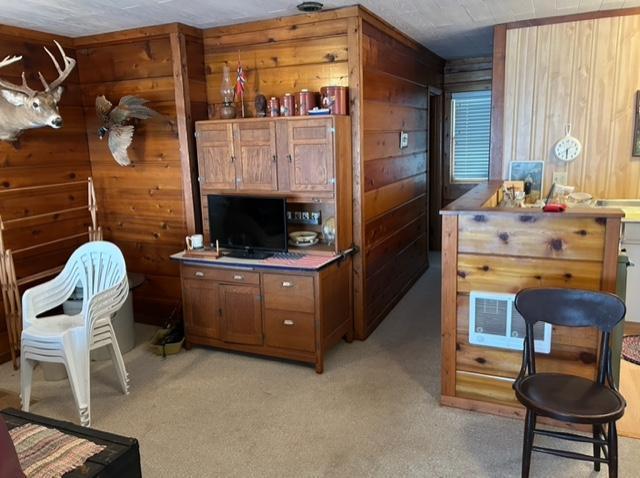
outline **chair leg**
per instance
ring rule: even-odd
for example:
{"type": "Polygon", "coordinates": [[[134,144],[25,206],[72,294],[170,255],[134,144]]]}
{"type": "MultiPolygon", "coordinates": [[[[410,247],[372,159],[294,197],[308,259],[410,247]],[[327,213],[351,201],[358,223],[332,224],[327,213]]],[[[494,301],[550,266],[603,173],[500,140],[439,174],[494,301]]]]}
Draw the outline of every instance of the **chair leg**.
{"type": "Polygon", "coordinates": [[[21,356],[20,371],[21,393],[20,393],[22,408],[23,411],[28,412],[30,407],[30,400],[34,362],[26,358],[26,354],[22,352],[21,356]]]}
{"type": "Polygon", "coordinates": [[[618,478],[618,447],[617,428],[615,422],[611,422],[609,425],[608,448],[609,468],[609,478],[618,478]]]}
{"type": "Polygon", "coordinates": [[[529,476],[531,460],[532,449],[534,438],[534,431],[536,424],[536,415],[531,410],[527,410],[525,419],[522,464],[522,470],[521,474],[522,478],[528,478],[529,476]]]}
{"type": "MultiPolygon", "coordinates": [[[[594,440],[602,438],[600,433],[601,427],[600,425],[593,425],[592,429],[593,431],[593,436],[594,440]]],[[[601,445],[595,443],[593,444],[594,458],[599,459],[601,456],[601,445]]],[[[594,469],[597,473],[601,470],[600,462],[594,461],[594,469]]]]}
{"type": "Polygon", "coordinates": [[[119,346],[113,328],[110,328],[111,332],[111,342],[108,346],[112,361],[118,375],[122,390],[124,394],[129,394],[129,378],[119,346]]]}
{"type": "Polygon", "coordinates": [[[65,353],[66,357],[66,366],[70,384],[78,410],[81,426],[89,427],[91,422],[90,409],[90,375],[89,350],[85,353],[72,353],[74,354],[65,353]]]}

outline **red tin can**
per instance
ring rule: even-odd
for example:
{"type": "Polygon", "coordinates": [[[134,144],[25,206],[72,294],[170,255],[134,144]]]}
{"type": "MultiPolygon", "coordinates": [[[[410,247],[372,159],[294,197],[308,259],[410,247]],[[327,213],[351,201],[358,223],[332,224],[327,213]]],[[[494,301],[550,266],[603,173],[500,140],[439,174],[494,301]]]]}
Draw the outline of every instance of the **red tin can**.
{"type": "Polygon", "coordinates": [[[343,86],[329,86],[321,88],[322,108],[330,108],[330,113],[334,115],[348,115],[348,88],[343,86]]]}
{"type": "Polygon", "coordinates": [[[302,89],[297,95],[297,105],[296,103],[297,110],[297,115],[301,116],[305,116],[309,114],[309,111],[316,107],[316,96],[314,92],[310,92],[306,89],[302,89]]]}
{"type": "Polygon", "coordinates": [[[280,100],[280,116],[293,116],[295,113],[295,104],[294,97],[290,93],[286,93],[280,100]]]}
{"type": "Polygon", "coordinates": [[[270,117],[276,117],[280,115],[280,108],[279,101],[277,97],[271,97],[269,101],[268,108],[270,117]]]}

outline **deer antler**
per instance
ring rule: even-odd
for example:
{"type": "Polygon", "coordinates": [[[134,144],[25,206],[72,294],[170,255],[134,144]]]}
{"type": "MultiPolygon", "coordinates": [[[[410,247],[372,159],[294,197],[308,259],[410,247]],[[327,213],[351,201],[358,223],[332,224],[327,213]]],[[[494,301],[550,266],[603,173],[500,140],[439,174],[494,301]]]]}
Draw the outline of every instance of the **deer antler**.
{"type": "MultiPolygon", "coordinates": [[[[0,87],[3,88],[14,91],[21,92],[31,97],[31,96],[35,95],[36,91],[30,88],[27,84],[24,71],[21,76],[22,76],[22,85],[19,86],[4,80],[0,80],[0,87]]],[[[0,63],[0,68],[4,67],[17,62],[21,60],[23,56],[6,56],[0,63]]]]}
{"type": "Polygon", "coordinates": [[[44,87],[46,92],[48,92],[58,87],[69,76],[76,64],[76,60],[67,56],[60,44],[54,40],[55,43],[62,56],[64,64],[64,69],[61,68],[54,55],[45,47],[44,48],[54,64],[59,76],[50,84],[47,83],[44,77],[40,72],[38,73],[40,80],[44,87]]]}

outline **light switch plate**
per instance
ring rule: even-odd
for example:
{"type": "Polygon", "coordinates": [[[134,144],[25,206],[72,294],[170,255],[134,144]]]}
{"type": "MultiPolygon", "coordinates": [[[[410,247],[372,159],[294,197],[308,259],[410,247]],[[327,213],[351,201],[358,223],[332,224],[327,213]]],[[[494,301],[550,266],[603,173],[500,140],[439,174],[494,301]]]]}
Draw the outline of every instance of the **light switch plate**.
{"type": "Polygon", "coordinates": [[[407,132],[403,131],[401,131],[400,134],[400,149],[403,149],[408,147],[409,141],[409,137],[407,132]]]}
{"type": "Polygon", "coordinates": [[[552,176],[553,183],[559,184],[566,185],[568,180],[567,173],[566,171],[557,171],[553,173],[553,178],[552,176]]]}

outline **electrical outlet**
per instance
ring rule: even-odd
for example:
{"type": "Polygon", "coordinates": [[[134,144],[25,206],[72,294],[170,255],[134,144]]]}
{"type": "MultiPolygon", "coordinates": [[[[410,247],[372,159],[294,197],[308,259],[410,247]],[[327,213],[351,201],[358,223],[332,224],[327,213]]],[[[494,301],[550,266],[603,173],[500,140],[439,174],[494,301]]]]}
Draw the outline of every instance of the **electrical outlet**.
{"type": "Polygon", "coordinates": [[[557,171],[553,173],[553,183],[559,184],[566,185],[568,180],[567,173],[566,171],[557,171]]]}
{"type": "Polygon", "coordinates": [[[400,149],[404,149],[408,147],[409,141],[408,133],[404,131],[401,131],[400,134],[400,149]]]}

